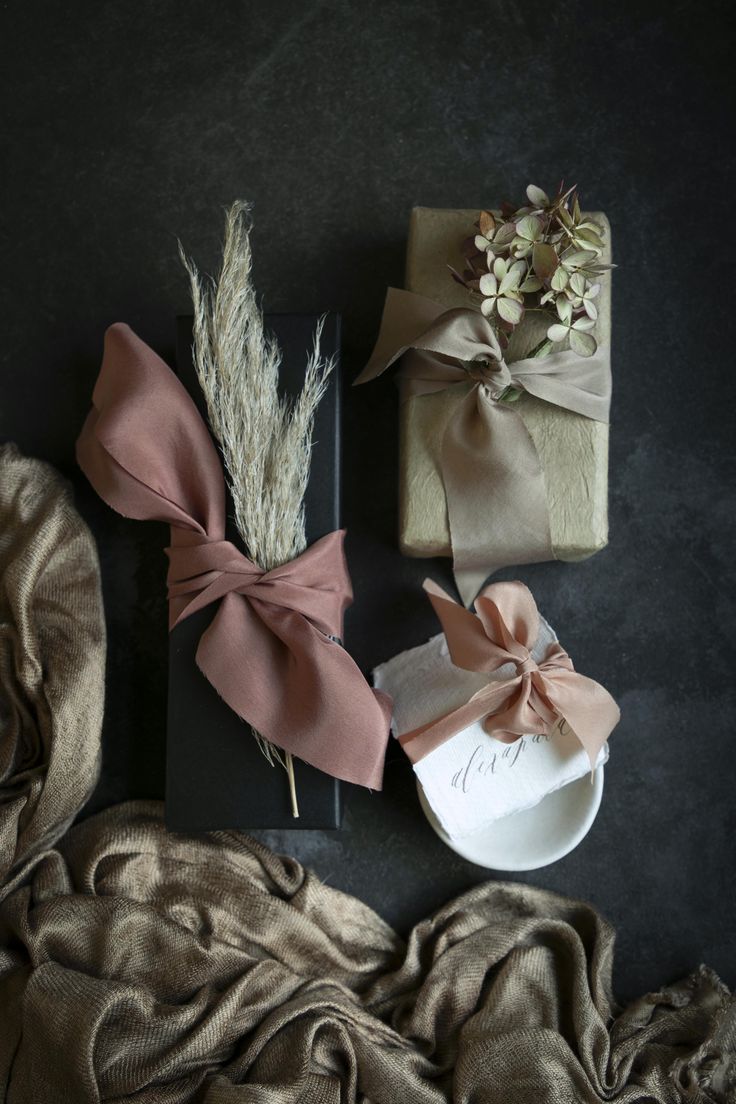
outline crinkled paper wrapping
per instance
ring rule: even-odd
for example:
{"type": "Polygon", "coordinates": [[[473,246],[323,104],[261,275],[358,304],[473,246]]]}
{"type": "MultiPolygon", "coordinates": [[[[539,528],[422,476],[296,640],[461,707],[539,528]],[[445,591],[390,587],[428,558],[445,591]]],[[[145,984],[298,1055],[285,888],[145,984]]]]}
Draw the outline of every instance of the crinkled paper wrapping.
{"type": "MultiPolygon", "coordinates": [[[[608,537],[608,426],[524,393],[515,405],[537,448],[546,482],[552,544],[556,559],[571,561],[585,559],[606,545],[608,537]]],[[[403,554],[418,557],[452,554],[445,496],[438,461],[439,447],[447,422],[464,396],[462,389],[458,388],[411,398],[401,403],[399,512],[400,544],[403,554]]],[[[450,308],[470,305],[469,293],[451,278],[447,265],[463,270],[462,243],[473,231],[478,210],[418,208],[412,210],[407,255],[406,288],[450,308]]],[[[514,335],[508,354],[508,361],[524,358],[542,338],[549,322],[530,312],[514,335]]],[[[610,338],[610,276],[604,276],[598,301],[599,317],[595,334],[601,344],[610,338]]],[[[610,227],[604,215],[594,212],[590,216],[604,226],[606,247],[602,260],[610,264],[610,227]]]]}

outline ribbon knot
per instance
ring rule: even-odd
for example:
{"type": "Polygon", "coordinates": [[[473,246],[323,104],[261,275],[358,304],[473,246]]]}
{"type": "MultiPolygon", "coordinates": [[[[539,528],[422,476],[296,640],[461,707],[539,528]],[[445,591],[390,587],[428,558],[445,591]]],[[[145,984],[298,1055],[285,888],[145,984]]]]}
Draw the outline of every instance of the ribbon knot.
{"type": "Polygon", "coordinates": [[[511,404],[496,401],[509,385],[565,409],[602,422],[608,422],[611,386],[607,347],[602,343],[595,356],[584,358],[568,350],[506,364],[491,324],[478,310],[458,308],[448,310],[421,296],[391,288],[387,294],[379,335],[369,363],[356,380],[356,385],[376,378],[401,356],[402,398],[409,399],[463,385],[466,390],[448,422],[439,446],[438,461],[445,493],[456,584],[464,603],[469,606],[490,574],[501,567],[554,559],[545,479],[537,449],[521,417],[511,404]]]}
{"type": "Polygon", "coordinates": [[[171,628],[191,614],[231,592],[245,593],[262,578],[264,573],[230,541],[217,541],[209,539],[206,534],[192,533],[165,549],[169,562],[167,582],[171,628]]]}
{"type": "Polygon", "coordinates": [[[265,572],[230,541],[209,539],[206,534],[182,533],[166,551],[169,558],[168,589],[171,628],[199,610],[234,593],[261,608],[267,605],[300,614],[325,636],[341,637],[344,611],[352,600],[352,589],[342,548],[343,530],[326,536],[286,564],[265,572]]]}
{"type": "Polygon", "coordinates": [[[492,399],[497,400],[512,382],[512,377],[508,367],[503,359],[482,358],[477,360],[471,361],[466,365],[466,371],[469,378],[485,388],[492,399]]]}
{"type": "Polygon", "coordinates": [[[77,442],[77,460],[100,497],[125,517],[163,521],[170,525],[168,588],[170,629],[206,606],[215,605],[214,615],[199,640],[195,662],[215,690],[234,711],[271,742],[332,776],[380,790],[391,703],[373,692],[350,656],[333,638],[342,638],[343,612],[353,598],[344,552],[344,531],[330,532],[288,563],[266,572],[225,537],[225,483],[218,453],[191,397],[167,365],[126,326],[117,323],[106,332],[103,362],[93,395],[93,406],[77,442]]]}
{"type": "Polygon", "coordinates": [[[516,670],[518,675],[522,676],[530,676],[535,672],[539,671],[539,667],[537,663],[530,654],[526,658],[516,661],[516,670]]]}
{"type": "Polygon", "coordinates": [[[457,667],[490,675],[509,665],[513,673],[504,678],[492,678],[464,704],[421,727],[398,736],[411,761],[416,763],[437,747],[473,723],[480,722],[487,733],[505,742],[513,742],[524,734],[551,733],[559,720],[565,720],[588,755],[591,769],[595,769],[600,751],[620,718],[619,708],[603,686],[575,671],[570,657],[559,643],[551,644],[540,664],[530,654],[539,634],[539,614],[531,592],[521,582],[499,583],[486,587],[475,601],[475,614],[461,606],[429,579],[423,584],[441,623],[452,662],[457,667]]]}

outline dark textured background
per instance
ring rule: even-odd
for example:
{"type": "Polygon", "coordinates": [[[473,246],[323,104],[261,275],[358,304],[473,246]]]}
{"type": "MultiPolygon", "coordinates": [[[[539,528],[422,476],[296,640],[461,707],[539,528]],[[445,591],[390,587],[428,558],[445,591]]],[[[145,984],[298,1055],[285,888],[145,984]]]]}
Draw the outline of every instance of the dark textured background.
{"type": "MultiPolygon", "coordinates": [[[[15,3],[2,5],[3,142],[8,146],[2,188],[2,435],[65,471],[100,542],[110,639],[104,775],[92,806],[163,793],[166,652],[163,529],[122,520],[94,499],[73,463],[73,443],[89,403],[106,325],[123,318],[166,357],[173,351],[175,314],[187,308],[187,289],[175,248],[178,235],[206,270],[217,266],[223,206],[239,195],[255,203],[256,279],[268,311],[338,309],[345,317],[345,379],[353,379],[370,350],[386,284],[401,282],[407,220],[412,205],[481,207],[505,197],[521,200],[526,183],[579,182],[587,204],[611,216],[616,257],[610,548],[582,565],[541,564],[521,572],[582,670],[606,683],[622,705],[599,818],[584,843],[561,863],[519,879],[592,900],[619,929],[616,989],[623,998],[673,979],[704,960],[736,984],[734,865],[736,861],[733,532],[733,292],[734,154],[730,137],[733,38],[725,29],[729,5],[494,2],[287,2],[15,3]]],[[[448,564],[403,560],[395,549],[396,405],[390,383],[345,393],[345,512],[357,599],[348,624],[349,644],[365,668],[436,630],[419,584],[427,569],[447,580],[448,564]]],[[[353,794],[341,834],[264,833],[269,842],[314,866],[329,883],[356,893],[402,929],[487,874],[444,849],[420,814],[407,762],[391,758],[384,795],[353,794]]]]}

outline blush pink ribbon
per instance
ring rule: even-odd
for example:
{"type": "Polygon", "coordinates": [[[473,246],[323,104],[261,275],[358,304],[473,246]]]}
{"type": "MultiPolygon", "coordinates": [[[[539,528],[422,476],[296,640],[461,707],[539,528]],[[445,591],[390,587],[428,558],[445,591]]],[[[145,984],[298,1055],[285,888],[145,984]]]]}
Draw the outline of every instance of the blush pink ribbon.
{"type": "Polygon", "coordinates": [[[217,602],[216,614],[198,642],[196,665],[231,709],[269,741],[336,778],[380,789],[390,716],[389,699],[373,692],[349,654],[330,637],[342,637],[343,612],[353,598],[343,547],[344,531],[331,532],[290,562],[265,573],[225,537],[226,498],[223,471],[216,448],[192,398],[168,366],[124,324],[114,324],[106,332],[103,362],[93,394],[93,406],[77,442],[77,460],[97,492],[115,510],[126,517],[167,522],[171,528],[168,575],[170,628],[204,607],[217,602]]]}
{"type": "Polygon", "coordinates": [[[461,606],[432,581],[426,579],[424,586],[442,626],[453,665],[460,668],[489,675],[505,665],[513,664],[516,673],[505,679],[491,680],[464,704],[431,722],[398,736],[410,760],[415,763],[469,725],[481,721],[486,732],[505,742],[512,742],[525,734],[550,733],[559,721],[566,721],[587,754],[593,770],[601,750],[620,718],[619,708],[609,693],[599,683],[576,672],[568,654],[558,643],[552,644],[539,664],[530,655],[539,634],[539,614],[532,594],[521,582],[501,582],[487,586],[475,600],[475,614],[461,606]]]}
{"type": "Polygon", "coordinates": [[[595,356],[584,358],[568,350],[506,364],[492,326],[479,311],[466,308],[445,309],[430,299],[391,287],[387,294],[379,335],[371,359],[354,384],[361,384],[379,376],[401,356],[400,376],[404,400],[459,386],[467,391],[438,442],[438,461],[445,492],[456,584],[467,607],[491,573],[502,567],[554,559],[544,474],[535,444],[513,403],[497,401],[509,385],[563,408],[601,422],[608,422],[611,392],[611,376],[607,346],[600,346],[595,356]]]}

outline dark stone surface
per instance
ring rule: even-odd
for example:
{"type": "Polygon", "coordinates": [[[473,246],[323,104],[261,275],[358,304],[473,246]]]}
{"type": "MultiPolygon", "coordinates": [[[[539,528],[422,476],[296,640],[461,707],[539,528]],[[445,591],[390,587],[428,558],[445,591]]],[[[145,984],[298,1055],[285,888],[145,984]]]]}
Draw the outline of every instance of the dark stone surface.
{"type": "MultiPolygon", "coordinates": [[[[607,5],[491,2],[282,3],[160,1],[150,5],[98,2],[6,4],[2,12],[5,167],[2,189],[3,252],[2,435],[59,466],[76,484],[79,505],[99,539],[109,622],[109,687],[103,779],[91,806],[163,793],[166,683],[163,528],[123,521],[95,499],[73,464],[73,443],[87,408],[107,324],[123,318],[166,357],[173,351],[175,314],[187,308],[187,287],[175,250],[178,235],[205,269],[216,267],[224,206],[238,195],[254,202],[256,277],[267,310],[342,312],[345,380],[353,379],[370,349],[386,284],[400,282],[411,205],[478,207],[521,195],[527,182],[579,181],[587,204],[610,214],[616,255],[610,548],[583,565],[538,565],[520,571],[582,670],[606,683],[622,704],[601,811],[592,832],[574,853],[553,867],[519,878],[594,901],[620,930],[615,985],[623,998],[663,984],[706,960],[732,985],[736,982],[734,744],[733,391],[734,312],[731,305],[734,154],[729,132],[733,43],[726,4],[607,5]]],[[[388,382],[346,394],[345,513],[357,599],[348,624],[349,644],[365,668],[426,637],[436,626],[418,585],[427,570],[447,581],[449,564],[403,560],[395,547],[396,404],[388,382]]],[[[407,762],[391,757],[384,795],[352,794],[343,833],[266,833],[267,841],[314,866],[329,883],[356,893],[401,929],[488,874],[459,860],[436,839],[420,814],[407,762]]]]}

